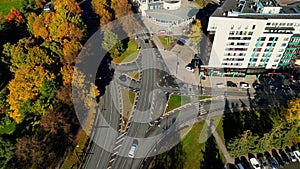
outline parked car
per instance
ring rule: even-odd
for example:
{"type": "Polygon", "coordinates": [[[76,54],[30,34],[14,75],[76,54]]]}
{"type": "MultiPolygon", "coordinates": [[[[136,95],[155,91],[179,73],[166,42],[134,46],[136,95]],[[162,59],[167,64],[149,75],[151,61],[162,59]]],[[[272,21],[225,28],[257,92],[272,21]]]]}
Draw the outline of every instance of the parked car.
{"type": "Polygon", "coordinates": [[[300,152],[298,150],[294,150],[293,152],[295,156],[298,160],[300,163],[300,152]]]}
{"type": "Polygon", "coordinates": [[[225,87],[224,83],[218,83],[215,85],[219,88],[224,88],[225,87]]]}
{"type": "Polygon", "coordinates": [[[281,158],[275,149],[272,149],[272,155],[276,160],[279,166],[279,167],[283,168],[284,164],[283,160],[281,158]]]}
{"type": "Polygon", "coordinates": [[[257,160],[253,157],[251,158],[249,159],[251,160],[249,160],[251,164],[254,169],[260,169],[260,166],[257,160]]]}
{"type": "Polygon", "coordinates": [[[251,167],[248,161],[245,156],[242,156],[241,158],[241,162],[244,168],[247,169],[251,169],[251,167]]]}
{"type": "Polygon", "coordinates": [[[226,82],[228,87],[237,87],[237,84],[231,81],[228,81],[226,82]]]}
{"type": "Polygon", "coordinates": [[[285,90],[289,90],[291,88],[287,85],[283,85],[285,84],[281,85],[281,89],[285,90]]]}
{"type": "Polygon", "coordinates": [[[266,158],[269,162],[270,163],[270,167],[273,169],[278,169],[278,166],[275,161],[271,156],[269,152],[266,151],[264,154],[266,158]]]}
{"type": "Polygon", "coordinates": [[[264,88],[264,86],[260,84],[255,84],[254,83],[253,88],[259,90],[263,90],[264,88]]]}
{"type": "Polygon", "coordinates": [[[283,151],[285,150],[279,149],[279,153],[285,163],[288,164],[291,162],[289,158],[285,152],[283,151]]]}
{"type": "Polygon", "coordinates": [[[264,169],[268,169],[269,167],[266,160],[265,159],[263,155],[264,154],[259,153],[258,152],[257,157],[261,165],[261,168],[264,169]]]}
{"type": "Polygon", "coordinates": [[[294,154],[290,149],[289,147],[286,147],[285,150],[286,153],[290,158],[292,162],[296,162],[297,160],[297,159],[294,154]]]}
{"type": "Polygon", "coordinates": [[[185,41],[181,39],[177,41],[177,44],[183,46],[185,43],[185,41]]]}
{"type": "Polygon", "coordinates": [[[119,75],[119,79],[122,81],[126,81],[126,76],[125,75],[121,75],[120,77],[119,75]]]}
{"type": "Polygon", "coordinates": [[[239,158],[235,158],[235,162],[234,162],[237,168],[240,169],[244,169],[244,167],[243,167],[241,162],[239,158]]]}
{"type": "Polygon", "coordinates": [[[240,82],[240,87],[246,89],[252,88],[251,87],[248,83],[244,82],[240,82]]]}
{"type": "Polygon", "coordinates": [[[184,68],[187,70],[191,72],[194,72],[194,68],[188,65],[184,68]]]}
{"type": "Polygon", "coordinates": [[[134,141],[134,142],[131,147],[129,151],[128,155],[130,158],[134,158],[135,154],[135,152],[138,146],[137,142],[134,141]]]}

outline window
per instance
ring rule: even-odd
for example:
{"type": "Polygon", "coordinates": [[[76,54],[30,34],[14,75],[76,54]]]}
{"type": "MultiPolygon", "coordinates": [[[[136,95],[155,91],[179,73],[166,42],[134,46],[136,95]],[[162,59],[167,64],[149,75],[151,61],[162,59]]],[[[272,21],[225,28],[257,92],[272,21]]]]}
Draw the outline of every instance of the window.
{"type": "Polygon", "coordinates": [[[243,31],[243,35],[247,35],[247,31],[243,31]]]}
{"type": "Polygon", "coordinates": [[[284,50],[285,49],[281,49],[277,52],[283,52],[284,50]]]}
{"type": "Polygon", "coordinates": [[[234,29],[234,25],[231,25],[231,30],[234,29]]]}
{"type": "Polygon", "coordinates": [[[283,54],[280,54],[276,55],[276,57],[281,57],[282,55],[283,54]]]}
{"type": "Polygon", "coordinates": [[[256,26],[257,25],[253,25],[252,28],[252,30],[254,30],[256,26]]]}
{"type": "Polygon", "coordinates": [[[253,32],[251,31],[247,33],[249,34],[247,35],[253,35],[253,32]]]}
{"type": "Polygon", "coordinates": [[[234,31],[230,31],[229,34],[230,35],[234,35],[234,31]]]}
{"type": "Polygon", "coordinates": [[[292,26],[294,24],[292,23],[287,23],[287,26],[292,26]]]}
{"type": "Polygon", "coordinates": [[[278,62],[279,60],[280,59],[275,59],[274,62],[278,62]]]}
{"type": "Polygon", "coordinates": [[[269,47],[269,46],[276,46],[276,43],[274,43],[274,44],[273,43],[267,43],[267,45],[266,46],[269,47]],[[273,44],[273,45],[272,44],[273,44]]]}
{"type": "Polygon", "coordinates": [[[277,41],[278,37],[271,37],[270,36],[269,41],[277,41]]]}
{"type": "Polygon", "coordinates": [[[254,52],[255,50],[256,49],[256,53],[257,52],[260,52],[262,48],[257,48],[257,50],[255,47],[253,50],[254,52]]]}
{"type": "Polygon", "coordinates": [[[271,25],[270,21],[269,23],[268,21],[267,25],[271,25]]]}
{"type": "Polygon", "coordinates": [[[282,47],[286,46],[286,43],[282,43],[281,46],[282,47]]]}
{"type": "Polygon", "coordinates": [[[289,37],[286,37],[282,40],[284,41],[288,41],[289,39],[289,37]]]}
{"type": "Polygon", "coordinates": [[[268,51],[273,52],[274,48],[270,49],[271,48],[265,48],[264,52],[270,52],[268,51]]]}
{"type": "Polygon", "coordinates": [[[287,24],[285,23],[280,23],[279,26],[285,26],[287,24]]]}
{"type": "MultiPolygon", "coordinates": [[[[266,37],[261,37],[260,41],[265,41],[266,37]]],[[[256,40],[259,41],[259,40],[260,39],[256,40]]]]}

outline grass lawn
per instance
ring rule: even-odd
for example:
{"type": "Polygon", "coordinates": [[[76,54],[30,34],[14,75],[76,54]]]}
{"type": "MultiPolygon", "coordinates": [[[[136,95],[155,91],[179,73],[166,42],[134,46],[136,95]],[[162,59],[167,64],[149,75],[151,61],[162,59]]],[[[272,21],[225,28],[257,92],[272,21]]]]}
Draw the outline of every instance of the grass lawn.
{"type": "MultiPolygon", "coordinates": [[[[206,152],[211,150],[220,154],[220,159],[225,165],[225,157],[219,149],[216,143],[207,142],[203,142],[201,139],[200,134],[203,130],[205,135],[201,135],[202,137],[206,137],[205,133],[207,126],[205,122],[201,120],[201,122],[194,124],[189,132],[184,139],[182,139],[181,143],[171,149],[167,155],[167,158],[162,158],[162,154],[160,156],[161,158],[155,158],[150,165],[149,169],[164,168],[170,168],[170,164],[165,163],[175,163],[175,166],[182,166],[178,168],[189,169],[199,169],[201,164],[204,164],[204,159],[211,161],[215,161],[216,157],[212,157],[216,154],[210,154],[214,152],[206,152]],[[206,147],[210,147],[209,150],[206,150],[206,147]],[[168,161],[164,160],[168,158],[168,161]]],[[[203,165],[201,169],[207,169],[203,165]]],[[[211,166],[214,166],[213,162],[211,166]]]]}
{"type": "Polygon", "coordinates": [[[195,124],[192,129],[182,141],[182,145],[183,151],[185,154],[186,160],[185,158],[184,164],[184,168],[189,169],[199,169],[200,165],[200,162],[203,158],[203,154],[200,152],[205,150],[205,144],[203,143],[200,144],[199,141],[199,136],[201,131],[204,126],[204,121],[201,122],[196,124],[195,124]]]}
{"type": "Polygon", "coordinates": [[[168,39],[168,36],[158,36],[158,37],[162,44],[165,49],[167,49],[173,45],[174,46],[176,41],[178,41],[173,37],[169,37],[168,39]]]}
{"type": "Polygon", "coordinates": [[[123,115],[127,118],[129,118],[133,107],[134,101],[136,94],[135,92],[132,92],[125,89],[121,89],[122,101],[122,105],[123,105],[122,109],[123,111],[123,115]]]}
{"type": "Polygon", "coordinates": [[[0,0],[0,12],[3,12],[4,15],[7,15],[9,12],[12,6],[13,8],[13,6],[19,9],[21,8],[22,4],[22,0],[0,0]]]}
{"type": "Polygon", "coordinates": [[[168,103],[168,105],[166,109],[166,112],[168,112],[177,108],[181,106],[191,102],[191,98],[188,96],[175,95],[171,95],[169,98],[168,103]]]}
{"type": "Polygon", "coordinates": [[[120,57],[116,58],[113,59],[113,62],[118,63],[116,64],[131,62],[136,60],[138,55],[138,43],[134,40],[130,40],[128,43],[128,47],[120,57]]]}
{"type": "Polygon", "coordinates": [[[220,136],[222,140],[224,145],[225,145],[224,133],[223,126],[223,115],[215,117],[212,119],[212,121],[213,123],[216,128],[216,130],[220,136]]]}
{"type": "Polygon", "coordinates": [[[199,96],[198,99],[201,100],[209,98],[212,98],[212,96],[199,96]]]}
{"type": "Polygon", "coordinates": [[[136,80],[137,81],[138,81],[140,76],[140,72],[131,72],[126,74],[128,75],[128,76],[136,80]]]}

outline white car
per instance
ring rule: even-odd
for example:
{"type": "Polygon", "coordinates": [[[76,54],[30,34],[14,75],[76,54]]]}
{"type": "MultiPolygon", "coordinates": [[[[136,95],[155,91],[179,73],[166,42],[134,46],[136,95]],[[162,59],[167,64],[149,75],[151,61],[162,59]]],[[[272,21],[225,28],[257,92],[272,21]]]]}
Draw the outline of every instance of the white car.
{"type": "Polygon", "coordinates": [[[219,88],[224,88],[225,87],[224,83],[218,83],[215,85],[219,88]]]}
{"type": "Polygon", "coordinates": [[[134,143],[133,143],[130,150],[129,151],[128,155],[130,158],[134,158],[135,154],[135,152],[137,148],[138,145],[134,143]]]}
{"type": "Polygon", "coordinates": [[[259,164],[257,160],[256,159],[252,157],[251,159],[250,157],[250,162],[253,168],[256,169],[261,169],[259,164]]]}
{"type": "Polygon", "coordinates": [[[186,66],[185,69],[191,72],[194,72],[194,68],[190,67],[191,66],[186,66]]]}
{"type": "Polygon", "coordinates": [[[295,156],[298,160],[300,163],[300,152],[297,150],[293,151],[293,152],[295,156]]]}
{"type": "MultiPolygon", "coordinates": [[[[297,160],[296,155],[295,157],[294,153],[290,152],[286,153],[290,156],[292,162],[296,162],[297,160]]],[[[299,160],[299,159],[298,158],[298,160],[299,160]]]]}
{"type": "Polygon", "coordinates": [[[241,83],[241,88],[248,89],[252,87],[247,83],[243,83],[242,85],[241,83]]]}

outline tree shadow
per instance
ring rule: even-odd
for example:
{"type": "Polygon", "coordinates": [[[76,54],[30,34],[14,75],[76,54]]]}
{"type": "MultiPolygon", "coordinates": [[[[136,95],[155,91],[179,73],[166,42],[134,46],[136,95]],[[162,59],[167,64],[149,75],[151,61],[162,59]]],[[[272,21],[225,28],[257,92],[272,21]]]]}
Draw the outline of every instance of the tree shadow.
{"type": "MultiPolygon", "coordinates": [[[[186,155],[184,151],[183,150],[183,145],[181,142],[175,146],[170,150],[164,153],[155,156],[153,163],[154,161],[154,163],[151,168],[154,169],[183,169],[184,167],[184,163],[186,159],[186,155]]],[[[165,144],[173,144],[177,141],[176,140],[180,139],[180,135],[179,134],[176,130],[176,127],[174,126],[172,126],[173,129],[169,129],[175,131],[168,135],[171,135],[166,137],[161,141],[160,140],[159,146],[162,150],[163,149],[165,144]],[[174,127],[175,127],[175,129],[173,128],[174,127]]]]}
{"type": "MultiPolygon", "coordinates": [[[[218,148],[217,147],[216,141],[214,137],[211,133],[211,127],[212,126],[208,126],[208,131],[207,131],[210,136],[206,142],[205,144],[205,148],[204,152],[202,149],[201,153],[203,154],[203,160],[200,161],[200,169],[222,169],[224,166],[224,164],[222,160],[221,155],[218,148]]],[[[211,121],[210,125],[213,123],[211,121]]]]}

